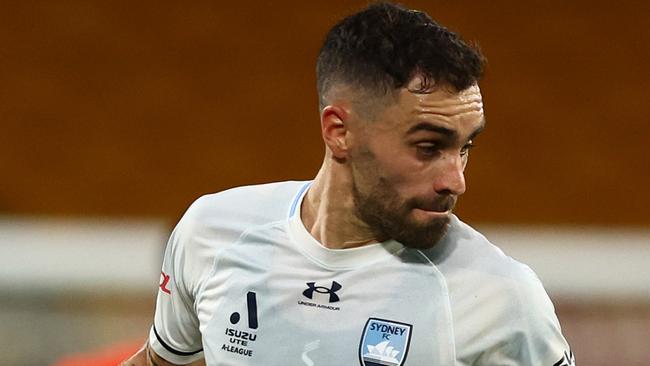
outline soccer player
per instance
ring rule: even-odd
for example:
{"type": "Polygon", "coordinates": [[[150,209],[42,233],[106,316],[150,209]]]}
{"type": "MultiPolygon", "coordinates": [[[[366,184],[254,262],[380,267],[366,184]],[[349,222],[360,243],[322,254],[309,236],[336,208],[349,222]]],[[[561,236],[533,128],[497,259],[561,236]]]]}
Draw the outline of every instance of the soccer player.
{"type": "Polygon", "coordinates": [[[292,181],[236,188],[199,198],[187,211],[174,230],[166,248],[154,320],[146,346],[123,365],[296,365],[317,366],[435,365],[566,366],[574,364],[573,356],[563,336],[552,304],[533,271],[504,254],[479,233],[451,213],[458,198],[466,189],[464,173],[474,141],[485,125],[481,93],[477,83],[483,68],[482,54],[423,13],[380,2],[342,20],[329,31],[318,58],[317,69],[321,130],[326,149],[322,167],[312,182],[292,181]]]}

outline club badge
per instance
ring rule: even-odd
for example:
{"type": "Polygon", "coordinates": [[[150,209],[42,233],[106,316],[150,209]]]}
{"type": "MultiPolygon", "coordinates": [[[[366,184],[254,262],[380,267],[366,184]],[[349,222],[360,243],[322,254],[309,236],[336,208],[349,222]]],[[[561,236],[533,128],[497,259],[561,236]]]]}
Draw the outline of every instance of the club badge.
{"type": "Polygon", "coordinates": [[[369,318],[364,328],[359,349],[359,358],[362,366],[400,366],[404,364],[407,355],[411,337],[412,325],[393,321],[375,318],[369,318]]]}

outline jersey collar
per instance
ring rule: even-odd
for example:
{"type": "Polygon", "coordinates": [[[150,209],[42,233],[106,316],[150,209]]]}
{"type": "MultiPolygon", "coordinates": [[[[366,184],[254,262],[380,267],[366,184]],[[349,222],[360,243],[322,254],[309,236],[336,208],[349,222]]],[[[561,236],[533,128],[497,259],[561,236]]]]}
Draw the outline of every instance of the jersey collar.
{"type": "Polygon", "coordinates": [[[302,202],[312,182],[306,182],[297,193],[293,200],[289,214],[288,223],[288,230],[292,241],[297,247],[302,254],[324,267],[335,269],[348,269],[365,266],[379,261],[394,258],[394,254],[403,249],[403,245],[393,240],[389,240],[384,242],[367,244],[360,247],[345,249],[330,249],[325,247],[310,234],[305,227],[301,219],[300,211],[302,202]]]}

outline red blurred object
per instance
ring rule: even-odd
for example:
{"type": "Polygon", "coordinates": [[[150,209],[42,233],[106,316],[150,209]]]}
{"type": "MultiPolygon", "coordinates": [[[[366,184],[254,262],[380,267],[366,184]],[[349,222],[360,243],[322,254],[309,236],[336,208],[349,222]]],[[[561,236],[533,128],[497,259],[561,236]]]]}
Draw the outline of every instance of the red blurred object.
{"type": "Polygon", "coordinates": [[[144,343],[144,341],[140,341],[138,342],[126,342],[120,343],[92,352],[82,353],[66,356],[52,365],[53,366],[86,366],[90,365],[95,366],[115,366],[137,352],[144,343]]]}

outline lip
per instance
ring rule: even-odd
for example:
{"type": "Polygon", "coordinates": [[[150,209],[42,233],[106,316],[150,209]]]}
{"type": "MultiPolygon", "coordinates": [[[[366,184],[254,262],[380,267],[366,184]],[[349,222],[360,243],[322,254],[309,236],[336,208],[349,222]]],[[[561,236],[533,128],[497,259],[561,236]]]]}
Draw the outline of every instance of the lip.
{"type": "Polygon", "coordinates": [[[415,208],[416,211],[419,212],[428,217],[435,218],[441,218],[449,216],[451,214],[451,210],[442,211],[438,211],[430,210],[419,208],[415,208]]]}

